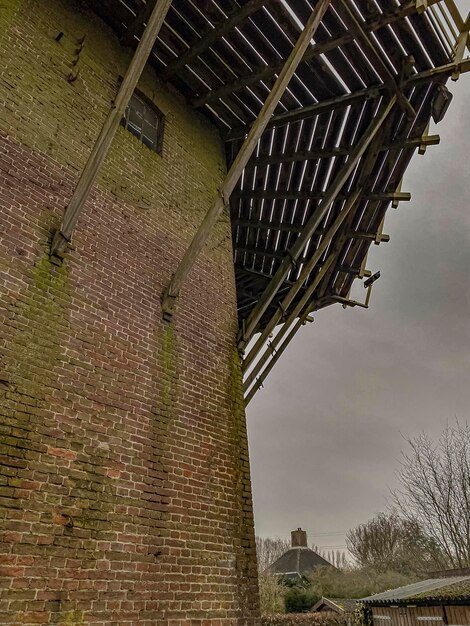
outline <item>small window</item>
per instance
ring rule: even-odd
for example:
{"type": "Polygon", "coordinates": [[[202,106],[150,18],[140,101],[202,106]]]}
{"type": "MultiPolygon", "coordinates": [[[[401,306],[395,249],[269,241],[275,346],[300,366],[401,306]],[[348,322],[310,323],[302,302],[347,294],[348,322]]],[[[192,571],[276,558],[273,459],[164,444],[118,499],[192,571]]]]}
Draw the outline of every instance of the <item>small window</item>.
{"type": "Polygon", "coordinates": [[[162,152],[164,117],[158,108],[140,92],[134,92],[125,111],[121,124],[140,140],[144,144],[152,150],[158,153],[162,152]]]}

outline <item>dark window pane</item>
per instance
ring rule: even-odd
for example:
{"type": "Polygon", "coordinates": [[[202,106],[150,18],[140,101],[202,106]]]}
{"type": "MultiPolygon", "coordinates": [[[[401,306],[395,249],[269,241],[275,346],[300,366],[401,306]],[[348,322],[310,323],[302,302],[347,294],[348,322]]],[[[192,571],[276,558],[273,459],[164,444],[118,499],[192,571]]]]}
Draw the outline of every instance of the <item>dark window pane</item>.
{"type": "Polygon", "coordinates": [[[154,140],[144,135],[142,135],[141,139],[142,143],[151,149],[156,151],[156,145],[154,140]]]}
{"type": "Polygon", "coordinates": [[[161,150],[163,123],[163,116],[159,110],[153,105],[144,100],[134,93],[127,107],[124,115],[120,123],[140,140],[146,146],[155,151],[160,152],[161,150]]]}

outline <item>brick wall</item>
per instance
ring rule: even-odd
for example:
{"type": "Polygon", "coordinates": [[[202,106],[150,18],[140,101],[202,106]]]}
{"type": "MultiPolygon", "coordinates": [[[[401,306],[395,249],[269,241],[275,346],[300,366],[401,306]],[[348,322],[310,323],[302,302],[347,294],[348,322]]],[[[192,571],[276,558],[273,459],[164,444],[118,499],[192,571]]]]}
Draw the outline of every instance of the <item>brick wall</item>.
{"type": "Polygon", "coordinates": [[[228,626],[257,625],[258,603],[247,442],[238,358],[235,350],[236,310],[230,231],[227,215],[219,222],[184,287],[173,323],[167,326],[161,321],[160,294],[213,198],[225,170],[221,139],[207,121],[189,111],[179,96],[162,87],[149,69],[138,86],[167,115],[162,156],[153,153],[122,127],[79,222],[69,254],[60,268],[50,263],[47,252],[51,231],[56,228],[131,55],[129,50],[121,47],[111,31],[82,5],[70,0],[4,0],[0,7],[0,453],[0,624],[228,626]]]}

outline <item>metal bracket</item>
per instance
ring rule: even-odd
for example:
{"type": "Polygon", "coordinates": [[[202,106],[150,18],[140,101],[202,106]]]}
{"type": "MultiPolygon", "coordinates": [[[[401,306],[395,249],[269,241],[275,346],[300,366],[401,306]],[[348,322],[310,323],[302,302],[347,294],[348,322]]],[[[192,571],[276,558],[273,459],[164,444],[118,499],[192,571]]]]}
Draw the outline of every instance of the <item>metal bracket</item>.
{"type": "Polygon", "coordinates": [[[369,308],[369,303],[371,295],[372,288],[374,283],[380,278],[380,271],[378,271],[367,280],[365,281],[364,286],[367,290],[365,300],[363,303],[358,301],[349,299],[349,297],[345,298],[337,295],[333,296],[332,295],[332,299],[343,304],[343,308],[351,307],[352,308],[358,306],[362,308],[369,308]]]}
{"type": "Polygon", "coordinates": [[[175,312],[178,296],[179,295],[170,293],[171,280],[169,284],[162,293],[161,302],[163,320],[168,323],[172,321],[172,318],[175,312]]]}
{"type": "Polygon", "coordinates": [[[60,228],[55,231],[55,232],[52,238],[50,249],[50,256],[51,260],[54,260],[55,264],[60,264],[64,258],[67,247],[71,240],[71,238],[64,234],[60,228]]]}
{"type": "Polygon", "coordinates": [[[364,303],[339,296],[332,296],[332,299],[342,304],[343,308],[345,309],[349,307],[353,308],[357,306],[363,308],[369,308],[369,304],[370,296],[372,288],[371,284],[367,289],[366,297],[364,303]]]}

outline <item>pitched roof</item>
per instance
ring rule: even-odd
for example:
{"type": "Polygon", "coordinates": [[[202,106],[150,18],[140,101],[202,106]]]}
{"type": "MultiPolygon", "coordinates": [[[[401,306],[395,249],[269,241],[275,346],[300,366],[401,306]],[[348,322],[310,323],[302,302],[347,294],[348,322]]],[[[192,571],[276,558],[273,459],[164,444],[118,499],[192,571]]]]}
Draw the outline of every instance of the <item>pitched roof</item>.
{"type": "Polygon", "coordinates": [[[398,603],[408,603],[418,601],[425,601],[433,599],[438,599],[442,600],[455,598],[466,599],[470,602],[470,575],[459,576],[436,578],[429,579],[363,598],[361,601],[371,605],[375,604],[380,605],[398,603]]]}
{"type": "Polygon", "coordinates": [[[323,597],[312,607],[311,611],[314,612],[318,611],[325,607],[335,612],[342,613],[353,613],[356,608],[357,600],[353,599],[345,598],[329,598],[323,597]]]}
{"type": "Polygon", "coordinates": [[[268,567],[268,571],[276,574],[291,575],[297,575],[302,576],[322,566],[335,567],[322,557],[308,547],[301,546],[291,548],[278,559],[268,567]]]}

